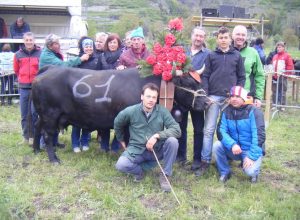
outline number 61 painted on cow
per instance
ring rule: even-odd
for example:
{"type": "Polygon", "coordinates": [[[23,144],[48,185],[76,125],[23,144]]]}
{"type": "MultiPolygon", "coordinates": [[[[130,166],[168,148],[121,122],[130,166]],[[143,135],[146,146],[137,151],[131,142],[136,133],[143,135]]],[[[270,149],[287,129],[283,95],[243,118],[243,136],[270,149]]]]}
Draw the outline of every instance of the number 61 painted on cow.
{"type": "MultiPolygon", "coordinates": [[[[87,97],[91,95],[92,90],[91,86],[87,83],[83,81],[83,80],[87,78],[92,77],[92,75],[87,75],[76,81],[72,89],[74,97],[79,98],[83,98],[87,97]],[[84,86],[86,87],[88,91],[84,93],[80,93],[77,89],[78,86],[84,86]]],[[[101,98],[96,98],[95,101],[96,103],[101,102],[111,102],[111,98],[107,97],[107,95],[109,91],[112,80],[115,76],[116,75],[112,75],[105,84],[101,85],[96,85],[94,86],[99,88],[107,86],[105,87],[107,87],[103,97],[101,98]]]]}

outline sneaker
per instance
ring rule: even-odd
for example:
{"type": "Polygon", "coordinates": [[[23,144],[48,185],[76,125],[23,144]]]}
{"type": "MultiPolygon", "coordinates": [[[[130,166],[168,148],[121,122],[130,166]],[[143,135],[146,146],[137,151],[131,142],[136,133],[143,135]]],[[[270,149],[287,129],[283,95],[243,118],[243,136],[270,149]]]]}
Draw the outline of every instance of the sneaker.
{"type": "Polygon", "coordinates": [[[230,180],[231,174],[232,173],[227,173],[229,174],[221,175],[219,179],[220,182],[225,183],[229,178],[230,180]]]}
{"type": "Polygon", "coordinates": [[[252,183],[257,183],[258,179],[258,175],[256,175],[252,177],[251,176],[250,181],[252,183]]]}
{"type": "Polygon", "coordinates": [[[134,182],[141,182],[144,178],[144,174],[142,171],[140,174],[136,175],[134,175],[134,182]]]}
{"type": "Polygon", "coordinates": [[[170,192],[171,190],[171,188],[164,175],[162,174],[164,173],[160,173],[159,177],[159,181],[161,189],[165,192],[170,192]]]}
{"type": "Polygon", "coordinates": [[[209,167],[210,164],[205,162],[201,161],[200,167],[199,169],[195,171],[195,175],[198,177],[202,176],[208,171],[209,167]]]}
{"type": "Polygon", "coordinates": [[[196,170],[200,168],[201,163],[202,162],[198,160],[194,160],[191,166],[191,170],[195,171],[196,170]]]}
{"type": "Polygon", "coordinates": [[[22,141],[17,144],[21,145],[29,145],[29,140],[25,138],[24,137],[22,141]]]}
{"type": "Polygon", "coordinates": [[[82,150],[78,147],[74,147],[76,148],[73,148],[74,153],[80,153],[81,151],[82,150]]]}
{"type": "Polygon", "coordinates": [[[89,146],[83,146],[82,149],[82,151],[88,151],[89,150],[89,146]]]}

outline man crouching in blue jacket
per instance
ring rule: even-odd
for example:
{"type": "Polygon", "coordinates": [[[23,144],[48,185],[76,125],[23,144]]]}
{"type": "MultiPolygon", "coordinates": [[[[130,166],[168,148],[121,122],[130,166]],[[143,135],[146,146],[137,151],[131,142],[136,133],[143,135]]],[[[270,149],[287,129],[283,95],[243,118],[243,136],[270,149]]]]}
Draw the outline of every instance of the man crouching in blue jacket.
{"type": "Polygon", "coordinates": [[[252,105],[249,105],[244,102],[247,100],[247,91],[243,88],[239,86],[235,86],[231,88],[230,95],[230,105],[226,108],[222,114],[219,122],[217,135],[219,141],[215,142],[213,146],[213,151],[215,155],[217,167],[220,175],[220,182],[224,183],[231,177],[231,172],[228,160],[241,160],[244,173],[249,176],[252,183],[257,183],[258,177],[262,161],[262,157],[264,154],[265,131],[264,118],[263,114],[260,109],[258,109],[252,105]]]}

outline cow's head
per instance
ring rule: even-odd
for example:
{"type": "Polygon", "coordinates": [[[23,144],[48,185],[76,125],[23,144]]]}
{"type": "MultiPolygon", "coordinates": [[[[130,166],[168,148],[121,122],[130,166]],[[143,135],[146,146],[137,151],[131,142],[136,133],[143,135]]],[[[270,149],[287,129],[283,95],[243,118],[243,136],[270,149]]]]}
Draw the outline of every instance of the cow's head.
{"type": "Polygon", "coordinates": [[[181,106],[187,109],[192,109],[196,111],[202,111],[209,107],[211,103],[207,96],[205,92],[202,88],[200,80],[200,76],[198,77],[193,76],[193,74],[197,74],[195,71],[194,73],[190,73],[184,74],[181,76],[177,76],[173,77],[173,80],[172,80],[175,85],[175,93],[174,97],[176,102],[181,106]]]}

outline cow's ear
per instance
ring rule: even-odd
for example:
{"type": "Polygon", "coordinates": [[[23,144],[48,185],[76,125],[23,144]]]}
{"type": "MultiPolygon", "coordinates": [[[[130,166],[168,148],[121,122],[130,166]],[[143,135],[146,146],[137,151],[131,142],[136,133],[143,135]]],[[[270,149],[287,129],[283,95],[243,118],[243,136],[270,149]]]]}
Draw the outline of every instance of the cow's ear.
{"type": "Polygon", "coordinates": [[[197,81],[197,82],[201,83],[200,75],[196,72],[194,71],[190,71],[189,73],[191,77],[197,81]]]}

